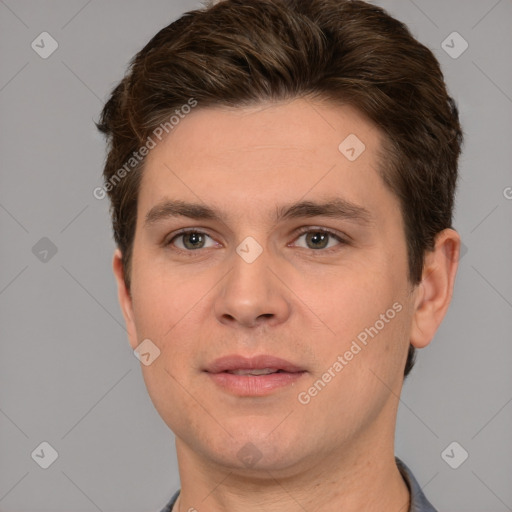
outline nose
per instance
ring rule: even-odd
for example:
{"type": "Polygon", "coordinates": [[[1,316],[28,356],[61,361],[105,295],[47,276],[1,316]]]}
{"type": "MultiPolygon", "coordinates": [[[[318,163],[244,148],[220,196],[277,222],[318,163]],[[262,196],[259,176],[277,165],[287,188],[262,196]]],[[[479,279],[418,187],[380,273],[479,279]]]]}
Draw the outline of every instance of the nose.
{"type": "Polygon", "coordinates": [[[290,314],[290,308],[289,291],[278,277],[279,273],[275,260],[266,249],[252,262],[247,261],[237,253],[233,253],[231,269],[218,289],[214,304],[214,310],[218,321],[225,325],[237,325],[254,328],[260,325],[274,326],[286,321],[290,314]]]}

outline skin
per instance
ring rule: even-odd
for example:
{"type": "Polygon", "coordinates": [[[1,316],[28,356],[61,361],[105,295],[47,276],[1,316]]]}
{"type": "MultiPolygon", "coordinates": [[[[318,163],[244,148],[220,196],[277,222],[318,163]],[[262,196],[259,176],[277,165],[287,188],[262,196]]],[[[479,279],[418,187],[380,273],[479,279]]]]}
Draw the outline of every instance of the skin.
{"type": "Polygon", "coordinates": [[[427,253],[422,282],[414,287],[408,280],[406,240],[398,200],[385,185],[378,172],[378,153],[383,140],[379,130],[351,107],[299,99],[247,108],[196,108],[148,155],[140,189],[130,291],[124,285],[121,253],[116,249],[113,262],[120,302],[133,350],[147,337],[162,351],[152,364],[140,367],[154,406],[175,435],[182,491],[175,510],[224,511],[407,511],[410,494],[394,462],[394,432],[408,344],[421,348],[430,343],[448,308],[456,275],[460,238],[451,228],[438,234],[434,251],[427,253]],[[253,355],[268,354],[283,358],[308,371],[299,382],[264,397],[239,397],[220,389],[202,369],[216,358],[230,354],[253,355]],[[275,207],[302,200],[321,201],[339,196],[368,210],[370,222],[324,217],[274,220],[275,207]],[[299,403],[298,393],[311,387],[351,345],[359,333],[374,324],[396,302],[403,308],[308,404],[299,403]],[[222,212],[222,221],[173,217],[145,226],[145,216],[154,206],[166,199],[200,202],[222,212]],[[367,148],[355,161],[349,161],[337,148],[349,134],[356,134],[367,148]],[[264,250],[250,265],[236,253],[237,246],[250,235],[264,250]],[[236,454],[249,442],[256,447],[262,458],[250,468],[236,454]],[[343,244],[333,237],[323,244],[311,239],[318,228],[327,228],[349,241],[343,244]],[[204,234],[202,241],[185,236],[172,239],[181,228],[193,228],[204,234]],[[312,235],[296,233],[300,227],[311,227],[312,235]]]}

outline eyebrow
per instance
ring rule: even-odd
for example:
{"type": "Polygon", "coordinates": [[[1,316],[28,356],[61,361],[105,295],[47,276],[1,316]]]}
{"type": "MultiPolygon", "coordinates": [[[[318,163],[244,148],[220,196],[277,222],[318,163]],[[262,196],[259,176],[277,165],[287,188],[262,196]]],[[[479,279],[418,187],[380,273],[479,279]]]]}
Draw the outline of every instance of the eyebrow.
{"type": "MultiPolygon", "coordinates": [[[[368,209],[338,197],[324,202],[302,201],[276,207],[274,219],[276,223],[285,220],[320,216],[354,221],[364,224],[371,224],[374,220],[368,209]]],[[[185,202],[180,200],[165,200],[149,210],[145,217],[145,226],[148,227],[163,220],[178,217],[185,217],[198,220],[209,220],[223,222],[224,214],[200,203],[185,202]]]]}

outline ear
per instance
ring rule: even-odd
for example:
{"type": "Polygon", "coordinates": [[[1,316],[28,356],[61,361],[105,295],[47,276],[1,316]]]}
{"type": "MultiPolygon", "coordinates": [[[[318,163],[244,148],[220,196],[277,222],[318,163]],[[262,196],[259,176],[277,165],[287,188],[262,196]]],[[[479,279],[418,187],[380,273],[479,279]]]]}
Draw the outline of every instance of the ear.
{"type": "Polygon", "coordinates": [[[417,286],[416,293],[415,308],[411,330],[410,341],[415,348],[423,348],[431,342],[448,309],[452,296],[455,279],[458,266],[460,247],[460,237],[454,229],[444,229],[436,237],[434,250],[426,252],[421,282],[417,286]]]}
{"type": "Polygon", "coordinates": [[[134,319],[132,299],[129,291],[126,286],[124,279],[124,269],[122,259],[122,252],[117,248],[113,257],[113,271],[116,279],[118,292],[118,299],[124,318],[130,344],[133,350],[139,345],[134,319]]]}

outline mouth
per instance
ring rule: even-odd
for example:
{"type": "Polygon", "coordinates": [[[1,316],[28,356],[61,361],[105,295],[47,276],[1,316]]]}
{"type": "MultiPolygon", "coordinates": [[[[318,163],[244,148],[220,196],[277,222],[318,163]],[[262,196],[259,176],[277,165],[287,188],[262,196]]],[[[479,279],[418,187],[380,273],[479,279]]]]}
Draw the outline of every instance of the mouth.
{"type": "MultiPolygon", "coordinates": [[[[227,370],[221,373],[227,373],[235,375],[248,375],[255,376],[268,375],[276,373],[290,373],[285,371],[281,369],[265,368],[260,369],[256,368],[254,369],[247,369],[227,370]]],[[[291,372],[292,374],[296,372],[291,372]]]]}
{"type": "Polygon", "coordinates": [[[308,371],[284,359],[266,355],[262,355],[249,358],[234,355],[217,359],[204,370],[223,391],[239,396],[264,396],[287,386],[292,386],[308,371]]]}
{"type": "Polygon", "coordinates": [[[284,359],[268,355],[261,355],[250,357],[246,357],[239,355],[229,355],[217,359],[207,366],[204,371],[211,373],[221,373],[223,372],[240,375],[250,374],[257,375],[266,375],[274,373],[293,373],[304,372],[306,370],[284,359]]]}

